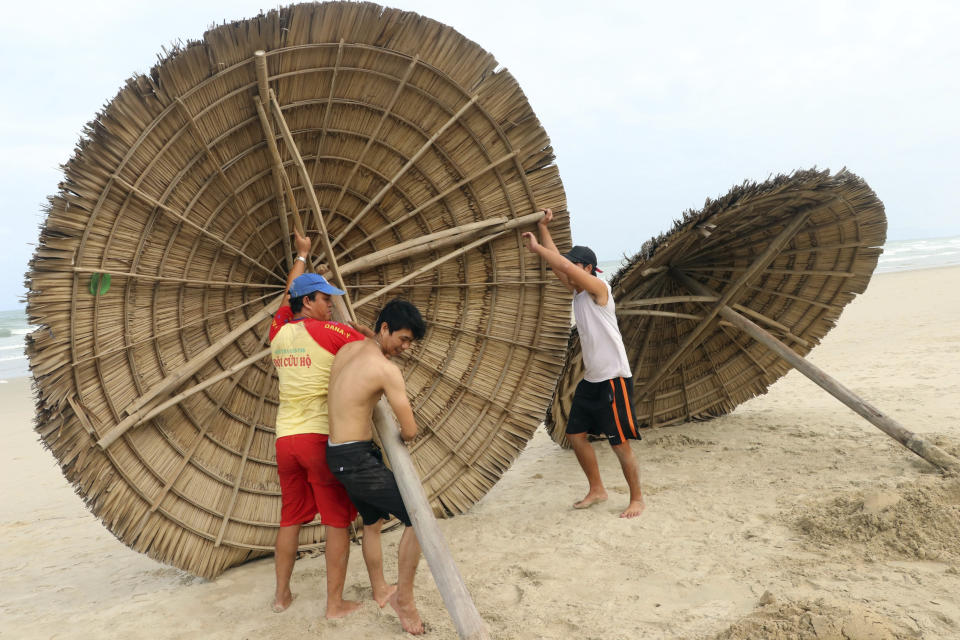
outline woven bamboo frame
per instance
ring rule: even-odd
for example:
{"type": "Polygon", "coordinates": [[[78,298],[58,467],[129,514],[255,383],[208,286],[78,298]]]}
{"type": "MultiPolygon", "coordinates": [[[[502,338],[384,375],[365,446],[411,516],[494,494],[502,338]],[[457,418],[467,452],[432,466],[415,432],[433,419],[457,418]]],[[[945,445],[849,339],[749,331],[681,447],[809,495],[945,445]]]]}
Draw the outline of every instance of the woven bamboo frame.
{"type": "MultiPolygon", "coordinates": [[[[111,532],[131,547],[200,576],[212,577],[233,565],[271,552],[281,512],[272,432],[277,406],[276,378],[268,357],[257,360],[194,394],[189,390],[265,349],[270,307],[282,290],[289,259],[291,203],[283,201],[288,183],[309,234],[318,234],[308,195],[315,193],[348,288],[366,300],[356,312],[369,325],[386,299],[400,294],[421,307],[428,325],[426,337],[400,362],[422,433],[411,452],[436,515],[461,514],[483,496],[511,464],[541,420],[563,363],[570,299],[523,246],[520,234],[531,225],[504,225],[548,205],[564,212],[565,198],[550,143],[515,80],[491,55],[447,26],[411,13],[364,3],[300,4],[220,27],[164,58],[147,76],[134,76],[88,127],[49,211],[27,278],[29,321],[41,327],[28,338],[28,352],[38,394],[37,430],[80,495],[111,532]],[[311,177],[308,185],[277,125],[272,127],[282,166],[274,163],[254,98],[260,98],[254,53],[265,51],[269,88],[311,177]],[[391,246],[493,218],[489,233],[475,230],[393,254],[391,246]],[[143,416],[173,396],[177,403],[138,426],[135,419],[114,443],[95,444],[128,416],[143,416]],[[94,273],[112,273],[111,291],[94,297],[86,289],[94,273]],[[418,274],[386,294],[382,289],[410,274],[418,274]]],[[[301,528],[301,549],[322,547],[322,527],[315,523],[301,528]]],[[[564,223],[557,241],[570,240],[564,223]]]]}
{"type": "MultiPolygon", "coordinates": [[[[789,345],[800,355],[806,355],[834,327],[844,306],[866,289],[885,241],[886,219],[882,203],[863,180],[846,170],[834,174],[812,170],[781,176],[761,184],[743,184],[698,212],[687,212],[672,231],[648,242],[611,280],[620,326],[634,378],[634,417],[641,428],[659,427],[724,415],[746,400],[759,395],[791,369],[778,355],[713,315],[722,296],[729,294],[731,306],[789,345]],[[672,267],[708,286],[717,296],[694,295],[669,275],[672,267]],[[756,264],[766,249],[773,249],[770,260],[756,264]],[[771,246],[782,235],[782,247],[771,246]]],[[[570,336],[567,361],[546,421],[553,440],[568,447],[564,433],[574,390],[584,374],[579,342],[575,329],[570,336]]]]}

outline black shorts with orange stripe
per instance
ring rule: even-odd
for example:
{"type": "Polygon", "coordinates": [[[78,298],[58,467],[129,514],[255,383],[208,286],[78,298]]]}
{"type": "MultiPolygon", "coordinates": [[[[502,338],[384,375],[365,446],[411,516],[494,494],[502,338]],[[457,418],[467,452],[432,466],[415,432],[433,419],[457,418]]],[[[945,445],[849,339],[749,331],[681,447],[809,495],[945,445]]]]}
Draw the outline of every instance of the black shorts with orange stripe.
{"type": "Polygon", "coordinates": [[[599,382],[581,381],[576,388],[566,429],[567,434],[587,433],[591,435],[607,437],[611,445],[618,445],[629,439],[641,439],[633,414],[632,405],[632,377],[619,377],[599,382]]]}

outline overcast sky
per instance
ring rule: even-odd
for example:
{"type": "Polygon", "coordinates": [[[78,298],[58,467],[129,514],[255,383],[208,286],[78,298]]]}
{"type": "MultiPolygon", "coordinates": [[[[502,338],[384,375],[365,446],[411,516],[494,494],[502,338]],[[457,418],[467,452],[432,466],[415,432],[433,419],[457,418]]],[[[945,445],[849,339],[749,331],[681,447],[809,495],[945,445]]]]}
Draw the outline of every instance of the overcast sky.
{"type": "MultiPolygon", "coordinates": [[[[592,246],[603,261],[634,253],[646,239],[667,229],[675,217],[745,180],[763,181],[772,174],[816,166],[837,171],[844,166],[863,177],[886,205],[890,240],[960,235],[960,214],[956,201],[960,153],[960,3],[927,1],[687,2],[403,0],[390,5],[415,11],[452,26],[490,52],[515,75],[551,138],[568,199],[575,242],[592,246]]],[[[0,68],[5,89],[0,104],[0,191],[4,200],[0,227],[0,267],[7,276],[0,284],[0,309],[17,308],[24,293],[22,281],[41,226],[46,197],[57,191],[59,165],[70,158],[83,127],[134,72],[147,73],[165,47],[178,40],[198,39],[211,24],[250,17],[276,6],[250,0],[137,3],[112,0],[59,2],[7,4],[0,29],[0,68]]]]}

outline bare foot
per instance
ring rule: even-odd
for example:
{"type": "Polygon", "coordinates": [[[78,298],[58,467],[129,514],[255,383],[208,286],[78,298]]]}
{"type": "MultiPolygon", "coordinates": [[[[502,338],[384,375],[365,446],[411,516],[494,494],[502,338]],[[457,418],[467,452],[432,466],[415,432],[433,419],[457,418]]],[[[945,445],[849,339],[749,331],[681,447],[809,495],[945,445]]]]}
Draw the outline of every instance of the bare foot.
{"type": "Polygon", "coordinates": [[[608,494],[604,491],[595,493],[590,491],[583,499],[573,504],[573,508],[578,509],[587,509],[595,504],[599,504],[606,501],[608,498],[608,494]]]}
{"type": "Polygon", "coordinates": [[[642,498],[638,500],[631,501],[626,510],[620,514],[619,518],[634,518],[639,516],[645,510],[645,503],[642,498]]]}
{"type": "Polygon", "coordinates": [[[402,628],[407,632],[413,635],[420,635],[424,633],[424,626],[414,603],[412,599],[404,604],[400,604],[399,592],[394,592],[389,598],[389,602],[391,606],[396,612],[400,620],[402,628]]]}
{"type": "Polygon", "coordinates": [[[287,590],[285,594],[281,594],[275,597],[275,601],[271,606],[271,610],[275,613],[280,613],[286,610],[292,603],[296,599],[296,595],[287,590]]]}
{"type": "Polygon", "coordinates": [[[373,598],[382,609],[387,603],[391,596],[396,592],[397,588],[396,584],[383,585],[385,586],[380,590],[374,589],[373,594],[373,598]]]}
{"type": "Polygon", "coordinates": [[[346,600],[341,600],[339,604],[333,605],[328,603],[325,617],[328,619],[336,619],[345,617],[361,607],[361,602],[346,600]]]}

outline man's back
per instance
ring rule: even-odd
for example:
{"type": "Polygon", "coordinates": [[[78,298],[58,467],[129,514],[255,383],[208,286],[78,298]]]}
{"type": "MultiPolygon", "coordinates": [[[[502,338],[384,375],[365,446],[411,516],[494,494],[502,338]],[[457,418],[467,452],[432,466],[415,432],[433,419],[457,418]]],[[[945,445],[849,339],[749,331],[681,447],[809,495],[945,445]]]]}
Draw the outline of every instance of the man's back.
{"type": "Polygon", "coordinates": [[[372,439],[372,413],[374,406],[384,392],[386,376],[390,373],[387,368],[397,368],[384,357],[377,342],[372,339],[346,345],[340,349],[334,362],[329,385],[330,441],[336,443],[372,439]]]}

